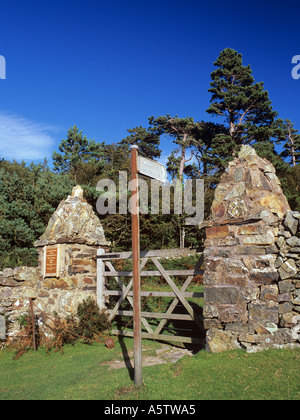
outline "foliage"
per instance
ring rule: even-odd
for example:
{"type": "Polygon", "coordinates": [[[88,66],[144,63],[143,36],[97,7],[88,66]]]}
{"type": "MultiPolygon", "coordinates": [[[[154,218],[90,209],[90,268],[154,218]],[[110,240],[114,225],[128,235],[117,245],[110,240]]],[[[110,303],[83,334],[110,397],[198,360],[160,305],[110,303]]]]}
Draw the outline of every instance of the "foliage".
{"type": "Polygon", "coordinates": [[[244,66],[242,60],[242,55],[230,48],[227,48],[222,51],[214,64],[217,68],[211,74],[211,87],[208,91],[212,94],[211,99],[211,104],[207,110],[210,115],[222,117],[224,121],[226,130],[215,137],[213,141],[213,147],[217,155],[225,159],[223,166],[226,164],[226,157],[231,156],[236,156],[238,149],[241,144],[252,144],[255,142],[264,142],[269,141],[274,134],[275,127],[274,122],[277,114],[272,108],[268,93],[264,88],[263,82],[255,83],[250,66],[244,66]]]}
{"type": "MultiPolygon", "coordinates": [[[[44,334],[40,333],[39,326],[35,317],[35,338],[37,347],[44,344],[48,355],[51,350],[59,351],[63,354],[64,345],[70,344],[74,345],[79,340],[87,344],[91,344],[95,342],[101,342],[104,334],[108,332],[111,326],[108,315],[105,311],[100,311],[98,305],[91,296],[79,304],[77,310],[77,316],[70,316],[65,319],[61,319],[55,312],[51,323],[46,326],[51,329],[53,335],[50,339],[44,334]]],[[[13,337],[9,347],[16,350],[15,358],[17,359],[33,348],[33,338],[32,317],[30,311],[27,314],[20,316],[19,320],[20,329],[13,337]]]]}
{"type": "Polygon", "coordinates": [[[298,130],[294,129],[294,124],[288,119],[283,120],[279,119],[277,122],[279,133],[279,140],[283,141],[283,150],[280,156],[288,159],[288,163],[294,167],[300,163],[300,134],[298,134],[298,130]]]}
{"type": "Polygon", "coordinates": [[[288,200],[292,210],[300,212],[300,166],[299,164],[294,167],[290,168],[285,175],[284,179],[283,190],[288,200]]]}
{"type": "Polygon", "coordinates": [[[173,117],[169,115],[156,117],[155,119],[153,116],[149,118],[149,122],[155,132],[159,135],[167,135],[172,137],[174,143],[179,147],[174,153],[179,153],[180,157],[176,160],[174,159],[174,155],[171,155],[170,168],[177,162],[178,165],[177,170],[177,175],[178,179],[183,179],[184,168],[186,163],[191,160],[191,156],[188,160],[186,157],[186,153],[187,149],[191,147],[195,134],[197,130],[198,126],[191,117],[184,118],[180,118],[176,115],[173,117]]]}
{"type": "Polygon", "coordinates": [[[82,135],[82,131],[79,131],[76,125],[68,129],[67,138],[60,143],[59,148],[60,153],[54,152],[53,157],[54,169],[61,173],[69,173],[74,180],[77,180],[78,176],[77,172],[80,171],[85,164],[92,162],[95,170],[98,172],[103,168],[103,163],[101,158],[103,154],[103,149],[104,145],[100,143],[96,143],[95,140],[88,140],[87,137],[82,135]]]}
{"type": "Polygon", "coordinates": [[[50,218],[52,214],[56,209],[61,200],[65,198],[71,191],[73,183],[67,175],[59,175],[55,174],[48,168],[47,163],[36,165],[32,164],[26,167],[25,163],[20,164],[13,162],[2,161],[0,164],[0,269],[8,266],[13,268],[22,265],[31,265],[33,266],[37,264],[37,254],[33,244],[44,232],[50,218]]]}
{"type": "Polygon", "coordinates": [[[105,331],[109,330],[110,326],[110,323],[108,319],[108,314],[103,311],[99,311],[99,307],[93,298],[89,297],[81,303],[78,307],[77,311],[78,323],[76,328],[77,334],[81,337],[86,341],[95,341],[101,337],[105,331]]]}
{"type": "Polygon", "coordinates": [[[139,153],[143,156],[153,159],[161,157],[161,151],[158,147],[160,143],[160,139],[158,134],[151,127],[147,129],[140,126],[135,128],[127,130],[130,135],[128,136],[119,143],[122,145],[137,145],[139,148],[139,153]]]}
{"type": "Polygon", "coordinates": [[[77,316],[72,316],[65,319],[60,319],[55,313],[52,330],[54,336],[47,345],[47,352],[53,349],[62,353],[64,345],[69,344],[75,344],[76,341],[80,340],[88,344],[95,342],[100,342],[104,333],[108,331],[110,327],[110,323],[108,319],[108,314],[103,311],[100,311],[98,305],[92,297],[89,297],[77,306],[77,316]]]}
{"type": "Polygon", "coordinates": [[[63,348],[66,344],[70,344],[74,345],[79,338],[77,332],[75,331],[77,323],[73,317],[68,317],[67,319],[63,320],[58,317],[55,312],[54,317],[53,324],[51,328],[53,335],[53,337],[45,343],[47,355],[53,348],[55,352],[59,351],[63,355],[63,348]]]}
{"type": "Polygon", "coordinates": [[[35,328],[35,337],[33,333],[32,316],[29,309],[28,313],[20,316],[17,320],[21,329],[11,338],[10,344],[9,342],[9,347],[17,351],[15,353],[14,359],[18,359],[26,353],[31,350],[33,350],[33,337],[35,341],[37,347],[41,341],[41,336],[36,318],[34,318],[35,328]]]}

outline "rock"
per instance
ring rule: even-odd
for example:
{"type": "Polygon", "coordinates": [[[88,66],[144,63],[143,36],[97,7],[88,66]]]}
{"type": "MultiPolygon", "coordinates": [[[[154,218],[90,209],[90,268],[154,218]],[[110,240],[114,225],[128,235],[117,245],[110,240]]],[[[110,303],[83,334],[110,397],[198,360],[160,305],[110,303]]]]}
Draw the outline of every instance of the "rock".
{"type": "Polygon", "coordinates": [[[285,314],[291,312],[293,309],[293,304],[290,302],[283,302],[285,303],[280,303],[279,306],[279,314],[285,314]]]}
{"type": "Polygon", "coordinates": [[[65,200],[62,201],[57,209],[52,216],[49,222],[45,232],[41,237],[39,241],[35,242],[36,247],[60,243],[85,243],[89,245],[109,245],[109,242],[106,241],[104,231],[99,219],[94,212],[92,208],[83,197],[83,192],[81,186],[73,187],[72,195],[65,200]]]}
{"type": "Polygon", "coordinates": [[[236,334],[235,334],[230,331],[226,331],[214,329],[210,329],[207,333],[206,338],[206,350],[210,352],[217,353],[224,352],[222,351],[232,350],[236,349],[241,348],[240,344],[238,343],[236,334]]]}
{"type": "Polygon", "coordinates": [[[283,258],[280,256],[276,259],[275,264],[275,268],[277,269],[282,266],[282,265],[284,262],[283,258]]]}
{"type": "Polygon", "coordinates": [[[286,241],[287,244],[292,247],[296,247],[296,244],[297,246],[299,240],[298,237],[294,236],[293,236],[288,239],[286,241]]]}
{"type": "Polygon", "coordinates": [[[270,270],[261,271],[257,270],[252,272],[250,276],[251,280],[253,280],[256,284],[260,285],[269,284],[278,280],[279,276],[277,270],[269,269],[270,270]]]}
{"type": "Polygon", "coordinates": [[[249,314],[249,322],[254,326],[265,326],[266,323],[269,322],[277,324],[278,322],[278,303],[274,302],[267,302],[260,300],[251,302],[248,306],[249,314]]]}
{"type": "Polygon", "coordinates": [[[274,233],[270,230],[268,230],[265,234],[249,235],[242,236],[240,239],[242,245],[270,245],[274,243],[275,242],[275,238],[274,233]]]}
{"type": "Polygon", "coordinates": [[[206,235],[207,239],[222,238],[224,238],[228,236],[229,234],[229,230],[228,226],[217,226],[215,227],[208,227],[206,230],[206,235]]]}
{"type": "Polygon", "coordinates": [[[261,286],[260,300],[268,301],[272,301],[277,302],[278,294],[278,289],[277,285],[268,285],[266,286],[261,286]]]}
{"type": "Polygon", "coordinates": [[[9,278],[14,276],[14,270],[11,268],[8,268],[4,269],[2,273],[2,277],[9,278]]]}
{"type": "Polygon", "coordinates": [[[257,156],[255,149],[248,145],[242,145],[242,146],[238,155],[239,158],[243,158],[250,155],[255,156],[257,156]]]}
{"type": "Polygon", "coordinates": [[[39,268],[37,267],[26,267],[22,266],[24,267],[18,267],[14,269],[14,279],[19,282],[25,282],[27,286],[28,285],[32,285],[33,286],[39,279],[40,274],[39,272],[39,268]]]}
{"type": "Polygon", "coordinates": [[[278,269],[281,279],[284,280],[290,278],[291,278],[296,274],[298,270],[295,262],[293,259],[289,259],[278,269]]]}
{"type": "Polygon", "coordinates": [[[245,192],[245,183],[241,181],[242,182],[238,182],[232,189],[225,197],[224,200],[230,200],[230,199],[242,196],[245,192]]]}
{"type": "Polygon", "coordinates": [[[276,214],[280,217],[283,217],[287,208],[287,207],[286,203],[282,200],[282,197],[278,196],[275,194],[269,194],[269,195],[262,197],[259,202],[261,206],[270,209],[271,212],[276,214]]]}
{"type": "Polygon", "coordinates": [[[281,294],[283,293],[287,293],[291,292],[295,290],[295,287],[292,280],[283,280],[278,283],[279,290],[281,294]]]}
{"type": "Polygon", "coordinates": [[[211,304],[215,303],[222,304],[233,304],[237,303],[240,293],[238,288],[225,285],[225,286],[206,287],[204,291],[204,297],[205,301],[211,304]]]}
{"type": "Polygon", "coordinates": [[[244,200],[240,198],[236,198],[229,204],[228,209],[228,213],[229,217],[234,218],[246,218],[247,214],[247,208],[244,200]]]}
{"type": "Polygon", "coordinates": [[[292,212],[288,212],[285,219],[283,223],[285,227],[289,229],[292,234],[292,235],[296,235],[298,228],[299,224],[299,220],[294,218],[292,214],[292,212]]]}
{"type": "Polygon", "coordinates": [[[291,293],[286,293],[280,294],[278,295],[277,300],[279,302],[288,302],[292,301],[293,297],[292,293],[290,292],[291,293]]]}
{"type": "Polygon", "coordinates": [[[259,331],[263,331],[263,333],[257,334],[242,334],[239,336],[239,340],[242,342],[253,343],[251,344],[266,343],[270,344],[273,340],[271,335],[268,330],[261,328],[263,327],[259,327],[258,330],[259,331]]]}
{"type": "Polygon", "coordinates": [[[248,246],[243,245],[241,246],[239,246],[235,247],[235,253],[238,255],[266,255],[266,251],[265,247],[260,246],[256,245],[246,245],[248,246]]]}
{"type": "Polygon", "coordinates": [[[72,191],[72,197],[77,197],[81,199],[83,199],[83,188],[82,190],[81,186],[75,186],[72,191]]]}

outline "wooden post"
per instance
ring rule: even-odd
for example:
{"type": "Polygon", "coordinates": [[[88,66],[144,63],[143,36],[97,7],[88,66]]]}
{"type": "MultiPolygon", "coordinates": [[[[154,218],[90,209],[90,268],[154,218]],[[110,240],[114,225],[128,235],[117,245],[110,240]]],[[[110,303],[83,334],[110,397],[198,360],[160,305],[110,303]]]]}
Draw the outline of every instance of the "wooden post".
{"type": "Polygon", "coordinates": [[[35,319],[33,309],[33,305],[32,298],[29,299],[30,305],[31,318],[32,324],[32,334],[33,346],[33,350],[35,351],[37,350],[36,343],[36,338],[35,323],[35,319]]]}
{"type": "Polygon", "coordinates": [[[132,225],[132,245],[133,275],[133,290],[134,306],[133,310],[134,316],[134,380],[136,386],[142,386],[142,352],[141,329],[141,298],[140,275],[140,252],[139,229],[139,219],[138,174],[138,169],[137,165],[138,159],[138,146],[134,145],[131,148],[131,203],[132,225]]]}
{"type": "MultiPolygon", "coordinates": [[[[97,303],[99,307],[100,310],[104,310],[106,308],[105,301],[104,293],[105,283],[105,277],[103,276],[104,264],[103,260],[101,258],[97,258],[97,303]]],[[[97,255],[102,255],[106,252],[105,251],[104,249],[98,249],[97,251],[97,255]]]]}

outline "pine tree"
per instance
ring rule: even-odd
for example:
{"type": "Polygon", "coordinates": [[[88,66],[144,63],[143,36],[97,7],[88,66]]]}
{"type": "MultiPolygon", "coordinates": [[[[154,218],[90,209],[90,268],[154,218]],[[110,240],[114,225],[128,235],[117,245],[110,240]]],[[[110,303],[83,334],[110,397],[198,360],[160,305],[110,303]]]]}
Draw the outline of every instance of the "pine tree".
{"type": "MultiPolygon", "coordinates": [[[[80,169],[82,173],[82,165],[89,162],[94,161],[97,165],[102,167],[103,165],[101,158],[103,151],[103,143],[97,143],[93,140],[88,140],[85,134],[84,137],[81,130],[80,133],[78,129],[75,125],[69,129],[67,134],[67,138],[60,143],[59,148],[60,153],[54,152],[53,155],[54,170],[55,170],[61,173],[69,173],[75,181],[78,177],[77,173],[80,169]]],[[[100,171],[98,167],[96,171],[100,171]]]]}
{"type": "Polygon", "coordinates": [[[45,162],[39,165],[31,164],[27,167],[23,162],[22,164],[6,162],[0,162],[0,269],[7,267],[12,267],[24,265],[30,266],[37,264],[37,254],[36,250],[33,246],[34,241],[38,239],[44,231],[52,214],[55,210],[62,199],[66,197],[71,191],[74,184],[67,175],[60,174],[56,174],[49,170],[45,162]]]}
{"type": "Polygon", "coordinates": [[[212,95],[211,100],[211,104],[207,111],[210,115],[223,117],[225,125],[227,130],[216,137],[214,147],[219,154],[225,156],[230,154],[235,156],[240,145],[245,144],[252,144],[256,142],[260,142],[269,141],[274,133],[274,120],[277,114],[272,108],[268,93],[264,88],[263,82],[255,83],[250,66],[244,66],[242,62],[242,55],[233,49],[227,48],[221,52],[217,60],[214,65],[218,68],[211,73],[211,87],[209,91],[212,95]]]}
{"type": "Polygon", "coordinates": [[[281,154],[282,158],[288,159],[288,163],[295,167],[300,161],[300,135],[296,129],[294,129],[294,123],[287,119],[284,120],[280,119],[277,120],[280,132],[279,136],[279,140],[284,142],[283,146],[283,150],[281,154]]]}
{"type": "Polygon", "coordinates": [[[127,130],[130,135],[128,136],[119,143],[122,145],[138,145],[139,149],[139,153],[143,156],[153,159],[161,157],[161,151],[158,147],[160,143],[160,138],[158,134],[154,132],[151,128],[147,130],[145,127],[140,126],[132,129],[127,130]]]}
{"type": "Polygon", "coordinates": [[[183,118],[179,118],[176,114],[174,118],[169,115],[156,117],[155,119],[153,116],[149,118],[149,122],[155,132],[159,135],[168,135],[172,137],[174,142],[178,147],[174,152],[171,157],[172,161],[172,170],[174,172],[175,154],[179,154],[179,159],[177,160],[179,164],[178,171],[178,178],[183,182],[183,176],[184,172],[185,164],[191,160],[193,155],[191,154],[190,158],[186,158],[187,151],[193,144],[195,136],[196,124],[192,117],[183,118]]]}

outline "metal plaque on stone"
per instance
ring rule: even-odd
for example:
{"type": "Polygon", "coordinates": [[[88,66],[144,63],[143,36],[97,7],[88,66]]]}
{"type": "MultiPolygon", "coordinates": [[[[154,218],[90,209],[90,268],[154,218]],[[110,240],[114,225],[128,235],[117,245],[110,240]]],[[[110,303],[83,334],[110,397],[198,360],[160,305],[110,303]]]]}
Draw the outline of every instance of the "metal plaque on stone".
{"type": "Polygon", "coordinates": [[[44,268],[44,277],[58,277],[59,275],[59,266],[58,268],[59,262],[59,248],[60,247],[57,246],[53,247],[45,247],[45,259],[44,268]]]}

